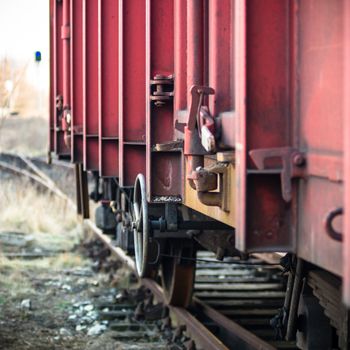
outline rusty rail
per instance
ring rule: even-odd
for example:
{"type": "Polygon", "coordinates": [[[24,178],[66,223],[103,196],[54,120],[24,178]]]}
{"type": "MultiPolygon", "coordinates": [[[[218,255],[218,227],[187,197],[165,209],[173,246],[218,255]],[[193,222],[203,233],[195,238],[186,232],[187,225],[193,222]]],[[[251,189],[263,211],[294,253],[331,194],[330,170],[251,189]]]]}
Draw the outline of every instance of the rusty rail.
{"type": "MultiPolygon", "coordinates": [[[[236,344],[244,345],[246,349],[273,350],[275,347],[267,343],[211,307],[205,304],[197,298],[193,298],[193,306],[205,315],[221,328],[225,329],[232,337],[236,344]]],[[[190,337],[196,341],[200,348],[211,350],[218,350],[229,349],[225,344],[212,333],[189,311],[181,307],[169,306],[169,310],[173,314],[180,324],[186,325],[186,330],[190,337]]],[[[121,249],[112,245],[112,241],[109,237],[102,233],[91,220],[83,220],[87,227],[91,229],[96,236],[110,249],[112,255],[124,263],[130,270],[135,271],[135,262],[121,249]]],[[[166,303],[162,288],[153,280],[145,278],[140,282],[150,290],[159,303],[166,303]]]]}

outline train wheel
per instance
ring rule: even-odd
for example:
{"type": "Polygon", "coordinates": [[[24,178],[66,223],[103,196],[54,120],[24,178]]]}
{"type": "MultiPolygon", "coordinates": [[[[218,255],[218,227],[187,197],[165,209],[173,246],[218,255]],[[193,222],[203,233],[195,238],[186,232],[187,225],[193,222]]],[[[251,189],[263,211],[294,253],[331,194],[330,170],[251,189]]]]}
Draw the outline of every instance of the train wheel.
{"type": "Polygon", "coordinates": [[[148,217],[148,205],[146,195],[146,187],[144,175],[139,174],[136,179],[134,188],[133,207],[133,221],[134,243],[134,247],[136,266],[137,273],[139,277],[144,278],[144,277],[155,278],[157,270],[156,265],[152,265],[152,261],[156,259],[156,253],[157,247],[154,247],[154,244],[150,245],[150,223],[148,217]]]}
{"type": "Polygon", "coordinates": [[[188,307],[191,301],[193,289],[195,273],[195,253],[192,245],[187,247],[181,245],[181,242],[175,241],[170,241],[168,244],[167,254],[163,255],[161,263],[161,275],[162,283],[166,298],[168,303],[175,306],[188,307]]]}

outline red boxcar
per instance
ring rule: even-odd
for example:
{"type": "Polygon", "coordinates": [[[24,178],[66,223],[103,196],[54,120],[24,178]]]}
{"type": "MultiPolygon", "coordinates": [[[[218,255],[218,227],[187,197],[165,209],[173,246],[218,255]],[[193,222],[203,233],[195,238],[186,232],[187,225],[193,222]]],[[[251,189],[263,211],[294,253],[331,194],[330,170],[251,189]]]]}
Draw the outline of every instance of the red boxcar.
{"type": "MultiPolygon", "coordinates": [[[[154,257],[154,241],[166,251],[189,256],[194,254],[193,242],[185,234],[189,229],[200,231],[197,241],[220,256],[259,252],[287,252],[312,265],[304,268],[306,276],[311,266],[325,271],[343,279],[343,300],[350,306],[350,223],[348,215],[342,220],[350,205],[350,191],[346,179],[350,179],[350,143],[349,64],[350,10],[348,1],[311,0],[81,0],[51,0],[51,88],[50,151],[83,165],[84,171],[92,171],[104,184],[102,194],[104,215],[111,218],[110,205],[120,214],[115,223],[119,236],[133,233],[139,275],[151,275],[155,272],[147,265],[154,257]],[[167,231],[167,240],[155,233],[167,231]],[[210,228],[209,239],[200,234],[210,228]]],[[[174,299],[179,288],[174,263],[160,259],[165,288],[174,299]]],[[[194,267],[186,268],[187,288],[191,290],[194,267]]],[[[188,302],[189,294],[177,299],[178,304],[188,302]]]]}

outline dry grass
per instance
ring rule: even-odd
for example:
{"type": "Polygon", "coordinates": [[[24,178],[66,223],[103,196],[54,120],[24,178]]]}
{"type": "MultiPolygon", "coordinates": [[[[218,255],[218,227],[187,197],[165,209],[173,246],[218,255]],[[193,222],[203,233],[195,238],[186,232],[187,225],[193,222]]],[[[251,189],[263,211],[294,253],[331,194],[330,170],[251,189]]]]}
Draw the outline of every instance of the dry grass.
{"type": "Polygon", "coordinates": [[[18,153],[29,156],[33,156],[46,155],[48,148],[48,123],[47,119],[41,118],[8,117],[2,122],[0,130],[0,152],[5,152],[18,153]]]}
{"type": "Polygon", "coordinates": [[[70,250],[78,241],[81,235],[82,231],[75,212],[67,206],[65,202],[59,198],[44,192],[40,192],[30,183],[23,180],[7,180],[0,183],[0,231],[14,231],[21,232],[34,236],[36,246],[44,249],[55,250],[70,250]]]}
{"type": "Polygon", "coordinates": [[[74,211],[66,205],[64,201],[46,192],[40,191],[31,183],[23,179],[14,179],[8,180],[0,179],[0,232],[21,232],[24,236],[30,235],[33,239],[27,249],[31,250],[39,248],[43,251],[64,251],[64,253],[35,260],[9,259],[5,257],[0,242],[0,306],[1,300],[6,300],[22,298],[29,294],[34,293],[30,277],[40,272],[58,270],[86,265],[87,261],[77,254],[69,252],[79,241],[82,235],[82,227],[74,211]]]}
{"type": "Polygon", "coordinates": [[[83,259],[82,257],[76,254],[68,253],[64,253],[57,256],[50,257],[32,260],[12,259],[8,259],[5,257],[0,255],[0,303],[1,306],[1,300],[5,301],[13,299],[19,299],[27,297],[29,293],[34,295],[35,291],[33,288],[33,281],[32,277],[38,274],[47,273],[50,271],[58,271],[64,269],[68,269],[87,265],[88,261],[83,259]]]}

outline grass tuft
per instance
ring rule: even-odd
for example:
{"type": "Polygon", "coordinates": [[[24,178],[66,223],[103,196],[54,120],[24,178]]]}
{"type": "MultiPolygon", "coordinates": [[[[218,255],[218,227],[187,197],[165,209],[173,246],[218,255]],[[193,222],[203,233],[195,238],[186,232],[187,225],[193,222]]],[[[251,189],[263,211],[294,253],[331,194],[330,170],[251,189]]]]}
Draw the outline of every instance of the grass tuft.
{"type": "Polygon", "coordinates": [[[2,181],[0,187],[0,231],[16,231],[33,236],[35,241],[35,245],[41,248],[49,250],[70,250],[79,240],[82,234],[81,226],[77,219],[75,211],[68,207],[63,200],[55,196],[45,192],[41,192],[29,182],[23,183],[23,180],[18,180],[14,180],[2,181]]]}

